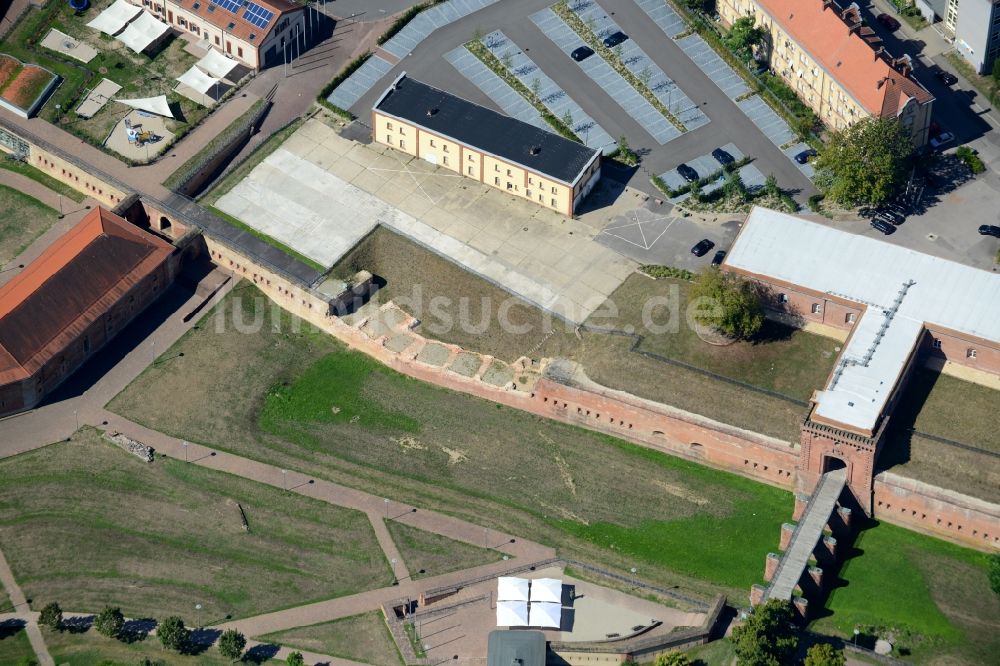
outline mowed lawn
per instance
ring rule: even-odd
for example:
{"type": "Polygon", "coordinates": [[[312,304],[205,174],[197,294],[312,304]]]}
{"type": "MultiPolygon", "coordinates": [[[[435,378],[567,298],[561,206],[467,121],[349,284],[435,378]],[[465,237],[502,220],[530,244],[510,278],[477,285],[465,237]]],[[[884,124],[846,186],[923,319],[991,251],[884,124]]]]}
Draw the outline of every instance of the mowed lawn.
{"type": "Polygon", "coordinates": [[[0,664],[13,665],[24,663],[26,659],[35,659],[35,654],[22,624],[0,624],[0,664]]]}
{"type": "Polygon", "coordinates": [[[0,185],[0,266],[5,265],[17,256],[58,220],[58,212],[34,198],[7,186],[0,185]]]}
{"type": "Polygon", "coordinates": [[[386,525],[410,573],[410,578],[417,579],[422,577],[439,575],[455,571],[492,563],[502,559],[503,555],[498,551],[476,546],[412,527],[394,520],[387,520],[386,525]]]}
{"type": "Polygon", "coordinates": [[[390,584],[392,575],[366,515],[181,461],[159,458],[150,465],[103,440],[95,430],[84,430],[65,442],[0,461],[4,490],[0,500],[0,543],[20,585],[36,610],[53,600],[69,611],[95,612],[107,605],[118,605],[128,617],[161,617],[176,612],[193,624],[206,624],[230,617],[238,618],[390,584]],[[244,509],[250,529],[243,531],[239,506],[244,509]],[[195,603],[204,608],[195,615],[195,603]]]}
{"type": "Polygon", "coordinates": [[[401,666],[403,661],[380,611],[370,612],[315,625],[300,627],[259,637],[259,640],[266,641],[289,647],[378,666],[401,666]]]}
{"type": "Polygon", "coordinates": [[[563,356],[580,362],[592,378],[608,386],[662,402],[730,424],[795,442],[805,409],[802,403],[824,383],[835,361],[838,342],[769,322],[758,341],[717,348],[702,342],[686,324],[688,282],[677,280],[653,280],[639,274],[630,276],[586,322],[591,331],[560,322],[496,286],[468,273],[458,266],[381,227],[334,267],[333,273],[346,278],[364,268],[384,279],[386,284],[375,296],[379,302],[394,300],[420,320],[419,333],[512,362],[524,354],[532,358],[563,356]],[[790,401],[748,389],[698,371],[703,370],[790,397],[790,401]],[[638,351],[655,355],[632,352],[633,338],[599,331],[632,332],[643,337],[638,351]]]}
{"type": "MultiPolygon", "coordinates": [[[[143,639],[128,643],[105,637],[92,628],[80,633],[66,631],[58,632],[43,630],[46,644],[56,664],[68,664],[72,666],[133,666],[139,664],[169,664],[173,666],[230,666],[235,662],[222,656],[216,647],[208,647],[197,654],[183,655],[165,649],[155,636],[148,636],[143,639]]],[[[264,659],[247,659],[244,663],[260,663],[264,659]]]]}
{"type": "Polygon", "coordinates": [[[108,406],[115,411],[172,434],[430,508],[440,509],[477,522],[562,547],[568,553],[596,559],[616,568],[635,565],[637,558],[651,580],[743,594],[761,575],[764,554],[776,546],[781,522],[791,514],[791,494],[596,434],[406,378],[306,327],[295,333],[292,318],[258,299],[255,290],[242,286],[219,306],[225,323],[217,326],[214,314],[165,353],[176,360],[151,366],[108,406]],[[257,326],[233,326],[233,311],[245,324],[258,314],[257,326]],[[606,537],[615,531],[614,548],[606,537]]]}
{"type": "Polygon", "coordinates": [[[855,625],[866,635],[890,633],[897,635],[897,645],[911,652],[915,660],[921,662],[979,664],[995,663],[1000,649],[1000,599],[990,590],[987,575],[987,556],[982,553],[883,523],[861,533],[855,545],[862,553],[847,561],[839,574],[844,584],[832,592],[827,605],[831,615],[813,623],[816,630],[851,639],[855,625]]]}

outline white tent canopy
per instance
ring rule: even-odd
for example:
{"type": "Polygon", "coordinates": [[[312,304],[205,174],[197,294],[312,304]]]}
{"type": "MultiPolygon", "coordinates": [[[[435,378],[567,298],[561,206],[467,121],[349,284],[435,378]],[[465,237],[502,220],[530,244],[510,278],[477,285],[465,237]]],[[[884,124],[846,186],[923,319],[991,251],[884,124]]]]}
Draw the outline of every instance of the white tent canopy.
{"type": "Polygon", "coordinates": [[[497,626],[514,627],[523,627],[528,626],[528,603],[521,601],[498,601],[496,610],[497,612],[497,626]]]}
{"type": "Polygon", "coordinates": [[[226,77],[238,64],[236,61],[226,56],[222,53],[210,47],[205,56],[195,64],[210,75],[221,79],[226,77]]]}
{"type": "Polygon", "coordinates": [[[118,100],[120,102],[131,107],[165,117],[174,118],[165,94],[156,97],[126,100],[122,99],[118,100]]]}
{"type": "Polygon", "coordinates": [[[170,29],[168,25],[158,20],[150,13],[143,11],[141,16],[129,23],[127,27],[117,38],[136,53],[140,53],[156,42],[170,29]]]}
{"type": "Polygon", "coordinates": [[[142,8],[131,4],[125,0],[116,0],[116,2],[109,7],[87,24],[87,26],[98,30],[111,36],[115,35],[119,32],[134,18],[142,11],[142,8]]]}
{"type": "Polygon", "coordinates": [[[530,593],[530,601],[535,602],[545,602],[561,604],[562,600],[562,583],[561,579],[545,578],[531,580],[530,593]]]}
{"type": "Polygon", "coordinates": [[[203,95],[219,83],[220,79],[207,75],[195,66],[193,66],[179,77],[176,80],[203,95]]]}
{"type": "Polygon", "coordinates": [[[562,608],[560,603],[540,602],[532,602],[530,605],[530,627],[559,628],[561,625],[561,612],[562,608]]]}
{"type": "Polygon", "coordinates": [[[527,602],[529,599],[529,580],[516,577],[498,577],[498,592],[497,597],[498,601],[520,601],[527,602]]]}

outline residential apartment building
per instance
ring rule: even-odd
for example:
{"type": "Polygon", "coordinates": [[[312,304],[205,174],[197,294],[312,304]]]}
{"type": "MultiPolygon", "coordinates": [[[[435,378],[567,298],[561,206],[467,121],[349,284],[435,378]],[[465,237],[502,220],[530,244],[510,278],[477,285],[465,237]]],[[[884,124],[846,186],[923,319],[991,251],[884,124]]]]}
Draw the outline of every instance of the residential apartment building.
{"type": "Polygon", "coordinates": [[[568,216],[573,216],[579,204],[601,177],[601,152],[432,87],[406,76],[404,71],[377,100],[372,110],[373,140],[568,216]]]}
{"type": "Polygon", "coordinates": [[[785,80],[826,125],[834,129],[842,129],[866,117],[898,117],[909,130],[915,147],[922,147],[928,141],[934,97],[912,76],[912,65],[908,56],[893,58],[882,45],[873,30],[862,25],[860,11],[855,3],[843,9],[831,0],[718,0],[717,7],[723,21],[729,25],[741,17],[752,16],[768,34],[767,57],[771,71],[785,80]]]}
{"type": "Polygon", "coordinates": [[[981,74],[991,73],[995,62],[1000,56],[1000,0],[916,0],[915,6],[920,10],[925,19],[932,23],[941,21],[947,35],[952,38],[957,51],[981,74]]]}
{"type": "Polygon", "coordinates": [[[143,6],[172,27],[199,37],[203,41],[255,70],[263,69],[283,62],[285,58],[296,56],[306,49],[307,19],[305,8],[286,0],[129,0],[132,4],[143,6]]]}

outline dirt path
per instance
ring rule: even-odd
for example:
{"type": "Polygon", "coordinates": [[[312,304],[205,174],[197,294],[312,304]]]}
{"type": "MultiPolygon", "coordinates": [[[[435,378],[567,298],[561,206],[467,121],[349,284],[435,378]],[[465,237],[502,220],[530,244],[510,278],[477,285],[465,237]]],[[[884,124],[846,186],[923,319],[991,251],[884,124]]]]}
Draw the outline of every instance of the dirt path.
{"type": "Polygon", "coordinates": [[[54,661],[49,653],[38,624],[38,614],[30,612],[27,600],[16,581],[10,568],[1,550],[0,553],[0,579],[10,599],[15,611],[20,610],[20,612],[11,614],[12,619],[18,619],[25,622],[25,630],[37,658],[42,666],[54,666],[54,661]]]}

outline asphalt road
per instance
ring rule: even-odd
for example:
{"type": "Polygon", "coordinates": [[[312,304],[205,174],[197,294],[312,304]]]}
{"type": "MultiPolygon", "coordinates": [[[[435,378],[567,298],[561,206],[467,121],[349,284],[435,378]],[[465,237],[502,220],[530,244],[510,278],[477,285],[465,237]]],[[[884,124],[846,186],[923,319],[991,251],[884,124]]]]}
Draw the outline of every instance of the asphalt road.
{"type": "MultiPolygon", "coordinates": [[[[756,166],[765,174],[774,173],[782,187],[798,192],[797,197],[803,200],[816,191],[812,185],[791,162],[687,56],[630,0],[614,3],[613,18],[712,120],[708,125],[687,133],[661,146],[549,39],[529,19],[530,15],[550,5],[553,0],[503,0],[468,17],[439,29],[423,42],[351,109],[362,118],[361,110],[369,109],[389,81],[402,71],[430,84],[491,108],[497,106],[442,58],[445,53],[467,41],[478,31],[486,33],[499,28],[522,49],[598,123],[613,136],[626,136],[633,149],[643,156],[643,165],[632,177],[628,185],[656,196],[661,196],[649,182],[649,176],[662,173],[689,159],[710,153],[712,149],[732,141],[746,154],[754,157],[756,166]]],[[[602,6],[610,10],[612,2],[602,6]]]]}

